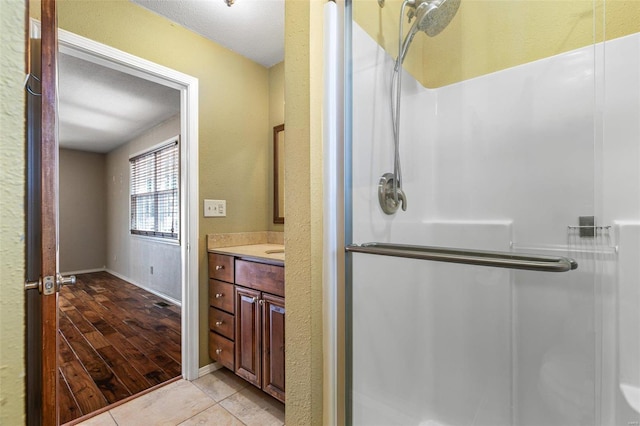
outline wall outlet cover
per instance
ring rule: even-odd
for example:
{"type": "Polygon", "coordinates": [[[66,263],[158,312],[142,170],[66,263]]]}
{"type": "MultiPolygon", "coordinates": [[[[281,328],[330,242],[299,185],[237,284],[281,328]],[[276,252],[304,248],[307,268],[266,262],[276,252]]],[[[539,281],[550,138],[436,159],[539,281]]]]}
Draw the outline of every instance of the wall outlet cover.
{"type": "Polygon", "coordinates": [[[204,217],[226,217],[226,200],[210,200],[206,199],[208,200],[204,200],[204,217]]]}

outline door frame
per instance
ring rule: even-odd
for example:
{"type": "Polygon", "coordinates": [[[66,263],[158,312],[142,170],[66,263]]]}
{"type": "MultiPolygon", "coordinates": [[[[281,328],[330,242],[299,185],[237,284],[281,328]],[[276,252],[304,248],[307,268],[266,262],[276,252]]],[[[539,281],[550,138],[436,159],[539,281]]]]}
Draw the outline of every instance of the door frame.
{"type": "MultiPolygon", "coordinates": [[[[199,378],[199,368],[198,247],[199,226],[198,219],[198,98],[198,79],[191,76],[64,30],[58,29],[59,52],[172,88],[180,91],[181,158],[180,162],[181,186],[181,286],[182,290],[181,341],[182,360],[181,365],[183,378],[190,381],[199,378]]],[[[30,19],[31,34],[38,39],[41,35],[40,21],[30,19]]]]}

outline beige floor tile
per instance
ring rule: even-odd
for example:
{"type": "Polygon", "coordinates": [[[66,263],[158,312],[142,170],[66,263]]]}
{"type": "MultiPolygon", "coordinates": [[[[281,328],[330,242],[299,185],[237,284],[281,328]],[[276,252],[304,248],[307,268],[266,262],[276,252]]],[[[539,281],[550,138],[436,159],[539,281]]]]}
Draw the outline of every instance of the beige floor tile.
{"type": "Polygon", "coordinates": [[[284,421],[284,405],[253,386],[249,386],[220,402],[220,405],[248,426],[260,426],[283,425],[284,421]]]}
{"type": "Polygon", "coordinates": [[[179,426],[213,425],[218,426],[245,426],[245,424],[243,423],[218,404],[212,407],[211,407],[182,423],[179,426]]]}
{"type": "Polygon", "coordinates": [[[190,418],[215,404],[213,400],[190,382],[184,380],[180,380],[138,398],[109,411],[119,426],[158,425],[174,426],[190,418]]]}
{"type": "Polygon", "coordinates": [[[112,417],[109,412],[105,412],[99,415],[98,415],[78,424],[78,425],[83,426],[118,426],[112,417]]]}
{"type": "Polygon", "coordinates": [[[251,385],[250,384],[225,368],[224,368],[199,378],[192,383],[198,387],[217,402],[219,402],[246,387],[251,385]]]}

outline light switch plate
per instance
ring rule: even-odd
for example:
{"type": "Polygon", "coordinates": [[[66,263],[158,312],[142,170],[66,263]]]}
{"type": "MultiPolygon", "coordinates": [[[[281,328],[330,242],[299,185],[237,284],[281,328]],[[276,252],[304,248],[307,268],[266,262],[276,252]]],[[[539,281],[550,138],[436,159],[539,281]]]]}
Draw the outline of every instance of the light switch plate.
{"type": "Polygon", "coordinates": [[[204,200],[204,217],[226,217],[226,200],[204,200]]]}

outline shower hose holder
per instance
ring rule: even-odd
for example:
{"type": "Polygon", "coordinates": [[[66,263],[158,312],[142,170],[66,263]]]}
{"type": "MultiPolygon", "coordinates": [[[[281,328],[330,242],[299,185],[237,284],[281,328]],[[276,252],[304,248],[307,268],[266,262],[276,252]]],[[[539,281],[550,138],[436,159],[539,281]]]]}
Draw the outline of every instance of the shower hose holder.
{"type": "Polygon", "coordinates": [[[395,178],[393,173],[386,173],[381,176],[378,185],[378,194],[380,206],[385,214],[390,215],[394,214],[401,205],[403,211],[406,211],[407,205],[406,196],[400,186],[396,186],[394,193],[394,184],[395,178]],[[395,196],[397,191],[397,197],[395,196]]]}

